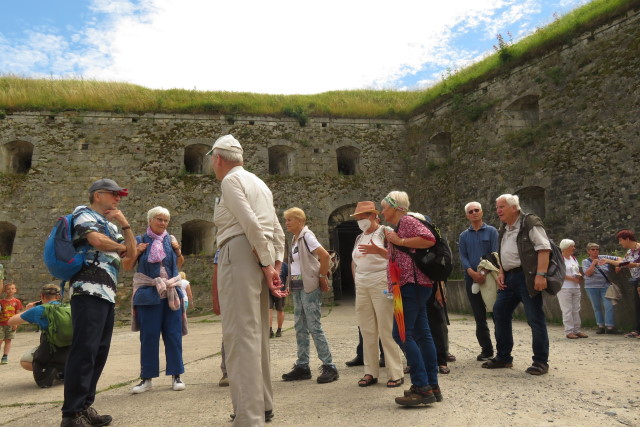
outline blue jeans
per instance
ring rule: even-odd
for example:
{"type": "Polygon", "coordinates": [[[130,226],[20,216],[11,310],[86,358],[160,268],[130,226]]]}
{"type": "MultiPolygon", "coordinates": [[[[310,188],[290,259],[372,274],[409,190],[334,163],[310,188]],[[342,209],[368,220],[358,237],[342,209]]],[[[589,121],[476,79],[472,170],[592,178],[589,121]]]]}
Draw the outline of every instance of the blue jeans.
{"type": "Polygon", "coordinates": [[[419,387],[438,384],[437,374],[438,370],[436,350],[429,326],[427,314],[427,302],[434,288],[421,286],[411,283],[407,283],[401,287],[402,302],[403,304],[406,340],[403,344],[400,338],[397,323],[394,316],[393,335],[395,340],[405,353],[407,363],[410,367],[410,376],[412,384],[419,387]]]}
{"type": "Polygon", "coordinates": [[[548,364],[549,342],[545,317],[543,311],[543,300],[541,292],[533,297],[529,296],[523,271],[505,272],[505,290],[497,290],[497,297],[493,309],[497,354],[497,360],[512,364],[513,358],[511,354],[513,347],[512,316],[519,303],[523,302],[526,318],[532,332],[533,361],[548,364]]]}
{"type": "Polygon", "coordinates": [[[293,290],[294,312],[294,322],[296,334],[297,348],[297,358],[296,365],[303,366],[309,366],[309,351],[310,347],[309,334],[313,337],[314,342],[318,356],[324,365],[334,366],[332,362],[332,357],[325,334],[324,334],[320,320],[321,316],[321,289],[317,289],[308,294],[303,290],[293,290]]]}
{"type": "Polygon", "coordinates": [[[601,327],[605,326],[610,327],[615,327],[614,308],[610,300],[604,297],[608,288],[585,288],[586,291],[592,306],[598,326],[601,327]],[[604,318],[602,309],[604,305],[604,318]]]}
{"type": "Polygon", "coordinates": [[[159,341],[161,335],[165,346],[166,375],[179,375],[184,373],[184,368],[182,354],[182,309],[172,311],[166,298],[160,300],[160,304],[152,305],[135,305],[138,322],[140,326],[141,358],[141,378],[155,378],[159,376],[159,341]]]}

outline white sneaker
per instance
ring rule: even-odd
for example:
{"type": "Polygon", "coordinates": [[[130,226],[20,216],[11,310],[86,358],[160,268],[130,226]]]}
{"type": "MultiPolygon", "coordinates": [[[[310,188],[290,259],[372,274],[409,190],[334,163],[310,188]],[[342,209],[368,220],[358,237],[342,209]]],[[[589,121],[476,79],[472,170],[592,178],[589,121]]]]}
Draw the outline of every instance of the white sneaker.
{"type": "Polygon", "coordinates": [[[171,377],[173,378],[172,382],[172,389],[175,391],[181,391],[185,389],[186,385],[182,381],[180,377],[180,375],[175,375],[171,377]]]}
{"type": "Polygon", "coordinates": [[[142,379],[140,383],[134,387],[132,389],[132,393],[137,394],[145,392],[151,389],[152,387],[152,380],[150,379],[142,379]]]}

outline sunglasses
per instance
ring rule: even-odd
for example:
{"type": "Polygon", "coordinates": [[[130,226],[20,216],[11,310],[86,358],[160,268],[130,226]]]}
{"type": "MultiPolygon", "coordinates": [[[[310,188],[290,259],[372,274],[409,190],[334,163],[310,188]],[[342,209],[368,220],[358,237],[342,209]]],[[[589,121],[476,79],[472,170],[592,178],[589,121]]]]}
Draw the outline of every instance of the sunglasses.
{"type": "Polygon", "coordinates": [[[119,191],[106,191],[102,192],[97,192],[100,194],[110,194],[114,197],[121,197],[121,195],[119,191]]]}
{"type": "Polygon", "coordinates": [[[468,212],[468,214],[471,214],[480,212],[480,209],[476,209],[478,208],[474,209],[470,209],[468,212]]]}

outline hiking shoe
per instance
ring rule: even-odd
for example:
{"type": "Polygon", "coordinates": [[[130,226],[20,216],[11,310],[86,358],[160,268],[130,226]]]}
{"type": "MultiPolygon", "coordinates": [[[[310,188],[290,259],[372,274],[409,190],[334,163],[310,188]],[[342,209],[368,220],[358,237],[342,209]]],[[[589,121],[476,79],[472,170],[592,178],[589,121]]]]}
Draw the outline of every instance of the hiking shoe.
{"type": "Polygon", "coordinates": [[[338,380],[339,376],[337,369],[332,365],[323,365],[320,369],[322,373],[317,378],[317,383],[328,383],[338,380]]]}
{"type": "Polygon", "coordinates": [[[282,336],[282,332],[281,328],[278,328],[275,334],[275,337],[280,337],[282,336]]]}
{"type": "Polygon", "coordinates": [[[282,379],[285,381],[306,380],[311,379],[311,373],[309,367],[307,366],[294,365],[293,369],[289,372],[282,375],[282,379]]]}
{"type": "Polygon", "coordinates": [[[493,357],[494,353],[493,351],[487,352],[483,351],[477,356],[476,360],[479,361],[485,361],[490,359],[493,357]]]}
{"type": "MultiPolygon", "coordinates": [[[[431,384],[430,386],[433,394],[437,402],[442,402],[443,400],[443,396],[439,387],[439,385],[435,384],[431,384]]],[[[404,391],[404,396],[407,396],[414,392],[413,390],[415,386],[411,385],[413,386],[409,389],[410,390],[404,391]]]]}
{"type": "Polygon", "coordinates": [[[68,417],[63,416],[61,421],[60,427],[92,427],[92,426],[88,419],[80,413],[79,413],[74,416],[68,417]]]}
{"type": "Polygon", "coordinates": [[[137,394],[145,392],[151,389],[152,387],[152,379],[148,378],[150,379],[141,379],[141,382],[137,385],[132,388],[132,392],[133,394],[137,394]]]}
{"type": "Polygon", "coordinates": [[[482,364],[482,368],[491,369],[511,368],[514,365],[511,363],[509,363],[496,358],[493,358],[488,360],[482,364]]]}
{"type": "Polygon", "coordinates": [[[606,334],[619,334],[622,332],[620,332],[614,327],[607,327],[606,330],[606,334]]]}
{"type": "Polygon", "coordinates": [[[108,415],[99,415],[97,411],[93,407],[89,407],[80,413],[89,421],[90,425],[95,427],[100,426],[105,426],[109,425],[112,421],[112,416],[108,415]]]}
{"type": "Polygon", "coordinates": [[[8,357],[7,355],[3,355],[0,361],[0,364],[8,364],[8,357]]]}
{"type": "Polygon", "coordinates": [[[274,336],[275,336],[272,328],[270,328],[270,338],[274,338],[274,336]]]}
{"type": "Polygon", "coordinates": [[[186,386],[182,380],[181,381],[180,375],[173,375],[172,378],[172,389],[175,391],[180,391],[185,390],[186,386]]]}
{"type": "Polygon", "coordinates": [[[422,404],[428,404],[436,402],[436,398],[430,386],[429,385],[421,387],[419,387],[412,385],[409,391],[405,392],[403,397],[395,397],[395,402],[400,405],[405,406],[414,406],[422,404]]]}
{"type": "Polygon", "coordinates": [[[363,366],[364,364],[362,357],[358,356],[357,356],[351,360],[346,362],[346,366],[351,367],[359,366],[363,366]]]}
{"type": "Polygon", "coordinates": [[[222,378],[219,381],[219,387],[227,387],[230,385],[229,380],[226,374],[223,374],[222,378]]]}
{"type": "Polygon", "coordinates": [[[544,363],[538,362],[533,362],[531,367],[527,368],[525,372],[532,375],[538,376],[542,375],[547,374],[549,369],[549,365],[544,363]]]}
{"type": "Polygon", "coordinates": [[[603,327],[598,327],[597,331],[596,329],[596,334],[605,334],[605,328],[603,327]]]}

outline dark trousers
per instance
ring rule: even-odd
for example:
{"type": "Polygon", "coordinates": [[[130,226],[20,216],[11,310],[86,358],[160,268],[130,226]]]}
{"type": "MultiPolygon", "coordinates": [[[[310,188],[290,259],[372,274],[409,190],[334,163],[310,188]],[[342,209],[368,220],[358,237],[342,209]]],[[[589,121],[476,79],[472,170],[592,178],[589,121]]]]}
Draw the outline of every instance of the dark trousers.
{"type": "MultiPolygon", "coordinates": [[[[359,336],[359,341],[358,345],[356,349],[356,354],[358,358],[363,359],[363,338],[360,331],[360,329],[358,326],[359,336]]],[[[380,339],[379,341],[380,359],[384,359],[384,353],[382,345],[380,339]]]]}
{"type": "Polygon", "coordinates": [[[427,303],[427,312],[429,324],[436,350],[438,366],[447,366],[447,357],[449,345],[448,336],[447,318],[445,310],[435,298],[436,293],[434,289],[427,303]]]}
{"type": "Polygon", "coordinates": [[[630,279],[629,282],[631,285],[633,291],[635,308],[635,321],[636,325],[635,327],[635,331],[640,332],[640,296],[638,293],[638,288],[640,285],[640,279],[630,279]]]}
{"type": "Polygon", "coordinates": [[[466,290],[473,314],[476,326],[476,337],[483,353],[488,354],[493,354],[494,350],[491,338],[490,330],[488,326],[486,306],[482,297],[481,293],[473,294],[472,289],[473,280],[469,277],[465,275],[465,280],[466,290]]]}
{"type": "Polygon", "coordinates": [[[511,352],[513,347],[512,318],[513,313],[519,304],[523,303],[527,320],[532,332],[533,361],[548,364],[549,344],[546,322],[543,311],[543,301],[541,292],[531,298],[528,293],[524,274],[521,269],[517,272],[505,272],[505,290],[498,290],[493,312],[495,327],[497,358],[501,361],[511,363],[513,359],[511,352]]]}
{"type": "Polygon", "coordinates": [[[63,374],[70,349],[70,346],[53,349],[46,338],[45,334],[41,332],[40,344],[34,354],[32,365],[34,380],[39,387],[51,387],[54,381],[58,377],[58,373],[63,374]]]}
{"type": "Polygon", "coordinates": [[[72,322],[74,330],[72,343],[65,370],[64,393],[64,402],[62,408],[63,416],[70,416],[83,410],[92,405],[95,399],[96,387],[108,356],[114,323],[114,304],[104,299],[88,295],[76,295],[71,298],[72,322]]]}

